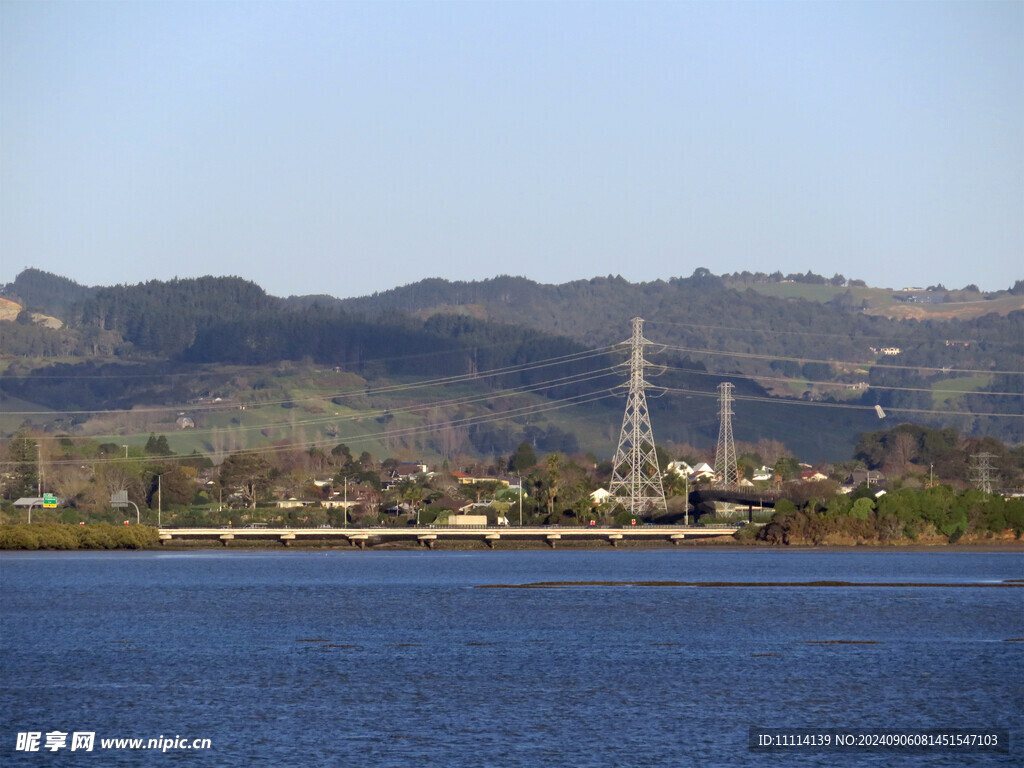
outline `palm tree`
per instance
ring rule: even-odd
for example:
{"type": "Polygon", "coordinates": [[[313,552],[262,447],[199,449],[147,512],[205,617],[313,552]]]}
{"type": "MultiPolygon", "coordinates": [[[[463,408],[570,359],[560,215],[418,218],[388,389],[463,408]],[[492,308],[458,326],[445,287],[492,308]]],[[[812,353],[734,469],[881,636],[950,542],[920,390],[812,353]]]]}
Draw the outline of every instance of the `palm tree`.
{"type": "Polygon", "coordinates": [[[410,479],[405,479],[398,486],[400,498],[409,503],[416,514],[416,521],[419,525],[419,518],[420,504],[426,494],[426,489],[419,483],[410,479]]]}

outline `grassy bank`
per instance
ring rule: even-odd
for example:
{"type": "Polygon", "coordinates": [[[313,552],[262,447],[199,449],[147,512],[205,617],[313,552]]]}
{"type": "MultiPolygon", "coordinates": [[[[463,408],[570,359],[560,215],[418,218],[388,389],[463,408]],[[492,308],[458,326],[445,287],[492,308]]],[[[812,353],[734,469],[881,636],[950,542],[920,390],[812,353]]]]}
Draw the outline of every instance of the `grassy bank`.
{"type": "Polygon", "coordinates": [[[135,550],[156,547],[159,543],[157,530],[149,526],[122,526],[106,524],[74,525],[55,523],[41,524],[17,524],[0,526],[0,550],[102,550],[125,549],[135,550]]]}

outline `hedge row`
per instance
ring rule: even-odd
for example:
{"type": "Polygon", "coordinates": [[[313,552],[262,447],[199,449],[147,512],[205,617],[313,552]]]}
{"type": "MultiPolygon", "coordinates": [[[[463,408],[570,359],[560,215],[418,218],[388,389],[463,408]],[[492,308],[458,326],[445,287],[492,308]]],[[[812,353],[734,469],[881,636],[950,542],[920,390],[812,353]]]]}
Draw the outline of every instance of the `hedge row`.
{"type": "Polygon", "coordinates": [[[159,544],[157,529],[149,526],[120,526],[103,523],[83,525],[74,525],[55,523],[39,524],[17,524],[0,526],[0,550],[69,550],[82,549],[99,550],[122,549],[141,549],[155,547],[159,544]]]}
{"type": "Polygon", "coordinates": [[[851,496],[812,500],[799,507],[787,500],[779,500],[771,521],[759,531],[758,538],[769,543],[824,543],[835,537],[867,542],[915,541],[922,535],[940,535],[953,543],[965,534],[984,537],[999,536],[1010,530],[1017,539],[1024,537],[1024,498],[1007,499],[973,490],[957,492],[943,485],[930,489],[899,489],[876,497],[868,490],[857,498],[860,489],[851,496]]]}

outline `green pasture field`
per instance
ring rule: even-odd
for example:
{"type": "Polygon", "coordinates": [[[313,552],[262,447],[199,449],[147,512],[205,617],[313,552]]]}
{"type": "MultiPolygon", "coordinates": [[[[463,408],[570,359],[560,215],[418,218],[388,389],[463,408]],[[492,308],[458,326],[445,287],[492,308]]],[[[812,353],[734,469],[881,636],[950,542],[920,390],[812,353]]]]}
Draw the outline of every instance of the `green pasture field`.
{"type": "Polygon", "coordinates": [[[932,384],[932,399],[935,406],[954,401],[960,397],[965,392],[971,392],[978,391],[991,384],[992,376],[978,375],[976,376],[960,377],[942,380],[932,384]]]}

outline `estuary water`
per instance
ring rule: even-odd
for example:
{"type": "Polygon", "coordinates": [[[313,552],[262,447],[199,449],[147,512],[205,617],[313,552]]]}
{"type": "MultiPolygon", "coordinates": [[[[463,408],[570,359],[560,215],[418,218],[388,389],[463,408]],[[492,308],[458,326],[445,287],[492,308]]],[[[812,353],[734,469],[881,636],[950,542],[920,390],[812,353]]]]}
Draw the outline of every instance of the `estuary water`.
{"type": "Polygon", "coordinates": [[[500,551],[236,551],[0,554],[0,765],[417,766],[539,766],[1022,765],[1024,745],[1024,589],[969,586],[650,586],[610,584],[536,588],[480,588],[557,581],[807,582],[828,579],[863,583],[978,584],[1024,578],[1024,556],[1018,553],[731,550],[500,551]],[[759,752],[748,747],[751,727],[818,730],[971,729],[1009,732],[1010,752],[759,752]],[[159,739],[181,744],[209,738],[209,749],[101,747],[102,738],[159,739]],[[73,733],[95,734],[94,749],[71,749],[73,733]]]}

